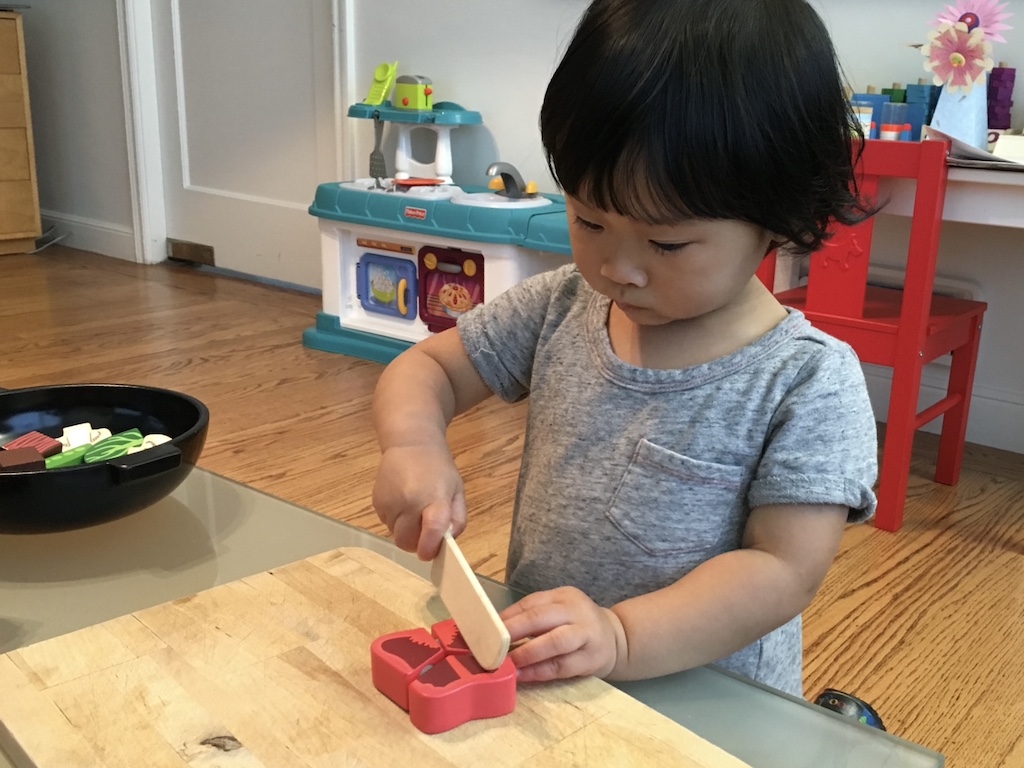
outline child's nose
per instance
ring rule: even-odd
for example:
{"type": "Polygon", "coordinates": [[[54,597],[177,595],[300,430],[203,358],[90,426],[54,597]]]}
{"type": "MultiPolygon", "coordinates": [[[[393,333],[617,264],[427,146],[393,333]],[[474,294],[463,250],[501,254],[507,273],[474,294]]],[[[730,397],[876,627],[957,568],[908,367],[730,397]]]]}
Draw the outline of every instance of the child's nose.
{"type": "Polygon", "coordinates": [[[643,287],[647,284],[647,277],[645,271],[634,262],[628,258],[620,256],[616,256],[605,260],[601,269],[602,276],[616,284],[643,287]]]}

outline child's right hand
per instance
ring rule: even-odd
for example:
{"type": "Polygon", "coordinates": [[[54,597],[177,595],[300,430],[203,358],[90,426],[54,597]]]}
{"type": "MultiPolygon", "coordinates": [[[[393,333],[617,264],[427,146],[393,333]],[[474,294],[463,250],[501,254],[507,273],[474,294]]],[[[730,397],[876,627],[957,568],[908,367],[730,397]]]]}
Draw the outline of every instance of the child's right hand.
{"type": "Polygon", "coordinates": [[[372,499],[379,518],[388,528],[399,548],[416,554],[421,560],[428,561],[437,555],[444,534],[450,526],[457,537],[466,526],[466,505],[462,478],[446,445],[391,446],[383,452],[377,474],[372,499]]]}

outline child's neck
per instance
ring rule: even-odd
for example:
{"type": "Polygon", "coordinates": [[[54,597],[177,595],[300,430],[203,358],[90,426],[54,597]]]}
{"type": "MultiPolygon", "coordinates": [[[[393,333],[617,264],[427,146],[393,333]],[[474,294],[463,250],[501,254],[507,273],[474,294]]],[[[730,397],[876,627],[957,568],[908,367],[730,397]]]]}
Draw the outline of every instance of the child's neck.
{"type": "Polygon", "coordinates": [[[718,310],[692,319],[680,320],[657,326],[641,326],[631,322],[612,302],[607,323],[609,340],[616,356],[627,364],[645,368],[670,370],[687,368],[710,362],[736,352],[752,343],[776,326],[787,316],[786,311],[767,290],[755,285],[734,302],[718,310]]]}

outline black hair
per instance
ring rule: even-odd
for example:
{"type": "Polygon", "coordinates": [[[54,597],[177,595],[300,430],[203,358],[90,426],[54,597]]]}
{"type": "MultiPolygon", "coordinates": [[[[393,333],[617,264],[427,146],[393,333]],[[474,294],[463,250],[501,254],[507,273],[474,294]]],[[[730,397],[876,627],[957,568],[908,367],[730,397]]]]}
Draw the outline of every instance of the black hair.
{"type": "Polygon", "coordinates": [[[855,223],[868,213],[855,190],[853,147],[862,145],[862,134],[844,92],[844,80],[826,27],[805,0],[594,0],[585,13],[546,90],[540,117],[542,139],[549,167],[562,190],[597,207],[658,225],[687,218],[744,220],[785,238],[798,253],[816,250],[824,243],[830,222],[855,223]]]}

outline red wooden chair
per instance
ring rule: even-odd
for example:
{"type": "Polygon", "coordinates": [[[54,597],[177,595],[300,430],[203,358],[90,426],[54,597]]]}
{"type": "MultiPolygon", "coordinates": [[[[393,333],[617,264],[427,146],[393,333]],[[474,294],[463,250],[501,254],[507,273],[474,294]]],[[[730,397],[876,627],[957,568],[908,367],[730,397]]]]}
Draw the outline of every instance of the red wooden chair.
{"type": "MultiPolygon", "coordinates": [[[[826,246],[811,256],[807,285],[775,294],[781,303],[802,311],[814,326],[850,344],[863,362],[892,367],[893,375],[879,482],[876,527],[893,532],[902,526],[914,432],[937,417],[943,416],[935,480],[948,486],[959,482],[968,416],[985,303],[933,294],[947,177],[946,155],[950,145],[939,141],[908,142],[868,140],[857,166],[861,195],[870,202],[878,199],[879,178],[890,177],[917,179],[903,290],[867,285],[874,217],[852,227],[836,225],[826,246]],[[923,367],[946,353],[953,355],[946,397],[919,412],[918,403],[923,367]]],[[[769,288],[774,284],[774,254],[767,259],[757,274],[769,288]]]]}

